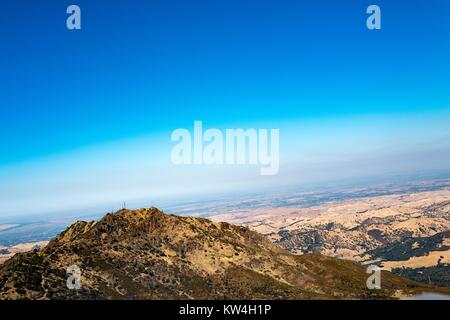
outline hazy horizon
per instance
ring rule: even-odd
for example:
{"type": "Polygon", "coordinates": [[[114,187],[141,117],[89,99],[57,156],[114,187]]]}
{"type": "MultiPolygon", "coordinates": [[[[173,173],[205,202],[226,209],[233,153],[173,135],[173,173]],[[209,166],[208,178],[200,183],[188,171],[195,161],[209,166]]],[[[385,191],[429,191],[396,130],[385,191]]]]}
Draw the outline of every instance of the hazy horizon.
{"type": "Polygon", "coordinates": [[[75,32],[68,31],[64,23],[65,4],[56,5],[49,1],[22,1],[28,10],[19,10],[15,3],[3,4],[0,16],[0,33],[5,49],[0,53],[1,117],[5,120],[0,129],[3,138],[0,149],[0,216],[65,211],[101,207],[125,201],[211,197],[234,192],[283,188],[294,185],[325,184],[340,180],[358,181],[375,177],[431,175],[449,171],[450,145],[450,99],[449,93],[450,54],[448,13],[450,9],[449,1],[437,1],[431,6],[419,1],[377,1],[383,9],[383,29],[371,32],[365,25],[367,3],[324,1],[231,1],[216,3],[200,0],[190,5],[176,1],[141,2],[131,7],[126,1],[104,2],[77,1],[83,11],[83,28],[75,32]],[[171,161],[171,133],[178,128],[192,129],[195,120],[203,121],[205,128],[263,128],[280,130],[280,170],[276,176],[260,176],[258,166],[174,166],[171,161]],[[36,21],[38,28],[23,28],[27,21],[36,21]]]}

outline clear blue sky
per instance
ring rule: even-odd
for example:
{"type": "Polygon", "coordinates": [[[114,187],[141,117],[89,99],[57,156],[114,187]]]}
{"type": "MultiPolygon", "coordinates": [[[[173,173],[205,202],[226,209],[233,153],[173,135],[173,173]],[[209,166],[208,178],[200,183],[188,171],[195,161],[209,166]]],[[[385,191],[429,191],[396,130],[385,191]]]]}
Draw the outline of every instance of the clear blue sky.
{"type": "MultiPolygon", "coordinates": [[[[296,142],[307,136],[302,155],[311,159],[326,155],[348,161],[363,154],[369,159],[375,153],[391,154],[388,158],[405,159],[408,154],[418,154],[426,147],[441,155],[440,150],[448,151],[450,95],[450,2],[446,0],[421,1],[301,0],[239,0],[83,1],[15,0],[0,3],[0,136],[0,188],[7,202],[17,203],[39,190],[47,195],[65,188],[73,195],[90,188],[91,200],[81,196],[71,202],[95,203],[95,191],[105,189],[89,180],[99,167],[111,167],[111,173],[132,176],[127,170],[148,168],[126,159],[117,165],[107,153],[129,151],[127,141],[144,137],[154,141],[138,150],[149,148],[163,158],[159,160],[145,159],[150,168],[163,167],[168,141],[164,140],[173,129],[192,126],[193,120],[201,120],[211,127],[233,125],[257,126],[262,123],[272,127],[285,128],[287,150],[283,161],[295,166],[299,155],[292,151],[296,142]],[[66,9],[69,4],[78,4],[82,11],[82,31],[68,31],[65,25],[66,9]],[[376,3],[382,8],[382,31],[369,31],[366,27],[366,7],[376,3]],[[399,157],[397,145],[404,149],[399,157]]],[[[132,197],[119,191],[107,193],[112,197],[132,197]]],[[[3,211],[27,211],[11,204],[3,211]]],[[[126,190],[144,189],[145,181],[126,190]]],[[[162,174],[159,181],[171,181],[162,174]]]]}

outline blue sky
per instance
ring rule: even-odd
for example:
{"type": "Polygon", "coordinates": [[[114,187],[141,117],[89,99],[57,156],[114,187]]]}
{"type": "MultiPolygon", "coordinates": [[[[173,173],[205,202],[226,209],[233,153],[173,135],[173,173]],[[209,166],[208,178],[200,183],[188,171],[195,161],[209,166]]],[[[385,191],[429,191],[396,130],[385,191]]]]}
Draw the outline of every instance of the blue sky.
{"type": "Polygon", "coordinates": [[[279,176],[267,178],[264,183],[275,185],[327,178],[337,167],[342,174],[369,175],[401,171],[442,170],[448,167],[444,159],[450,149],[450,2],[446,0],[424,1],[322,1],[275,0],[181,1],[74,1],[18,0],[1,4],[0,17],[0,116],[2,120],[0,150],[0,213],[23,213],[35,210],[57,210],[78,205],[85,206],[142,197],[183,193],[189,190],[200,192],[260,185],[262,177],[252,177],[258,171],[251,168],[173,168],[170,163],[170,131],[180,127],[192,127],[193,120],[202,120],[208,127],[258,127],[281,128],[282,147],[280,156],[284,167],[279,176]],[[77,3],[82,9],[82,31],[68,31],[65,25],[66,7],[77,3]],[[382,31],[369,31],[366,27],[366,7],[377,3],[382,9],[382,31]],[[191,186],[193,178],[198,187],[191,186]]]}

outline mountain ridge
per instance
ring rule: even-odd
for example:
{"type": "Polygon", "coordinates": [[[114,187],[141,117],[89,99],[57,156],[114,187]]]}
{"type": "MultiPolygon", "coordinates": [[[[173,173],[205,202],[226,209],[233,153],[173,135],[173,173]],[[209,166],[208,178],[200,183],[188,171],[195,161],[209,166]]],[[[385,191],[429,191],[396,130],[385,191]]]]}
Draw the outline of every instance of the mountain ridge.
{"type": "Polygon", "coordinates": [[[383,271],[382,290],[367,290],[366,284],[367,275],[364,268],[357,263],[314,254],[300,256],[292,255],[262,235],[245,227],[222,222],[215,222],[202,218],[183,217],[166,214],[155,208],[133,210],[124,209],[106,215],[98,221],[77,221],[56,237],[44,249],[18,254],[0,266],[0,297],[4,299],[20,299],[24,298],[41,299],[352,299],[393,298],[399,291],[412,293],[431,289],[430,286],[420,285],[383,271]],[[81,269],[81,290],[71,290],[66,287],[67,268],[74,265],[81,269]]]}

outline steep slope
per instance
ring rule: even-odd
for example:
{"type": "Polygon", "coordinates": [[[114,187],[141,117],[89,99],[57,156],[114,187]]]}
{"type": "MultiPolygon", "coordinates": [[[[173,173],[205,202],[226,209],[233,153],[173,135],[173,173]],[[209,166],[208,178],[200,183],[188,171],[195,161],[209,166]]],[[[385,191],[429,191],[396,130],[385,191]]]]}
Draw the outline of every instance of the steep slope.
{"type": "Polygon", "coordinates": [[[382,274],[382,290],[366,290],[367,273],[358,263],[313,254],[297,256],[288,253],[259,234],[243,227],[196,218],[190,218],[164,214],[156,208],[132,210],[123,210],[108,214],[98,222],[77,222],[55,238],[43,249],[16,255],[0,267],[0,297],[6,299],[34,298],[33,299],[236,299],[385,298],[391,297],[397,290],[410,291],[430,290],[425,286],[421,286],[388,273],[382,274]],[[66,287],[67,267],[77,265],[81,271],[81,290],[71,290],[66,287]]]}

